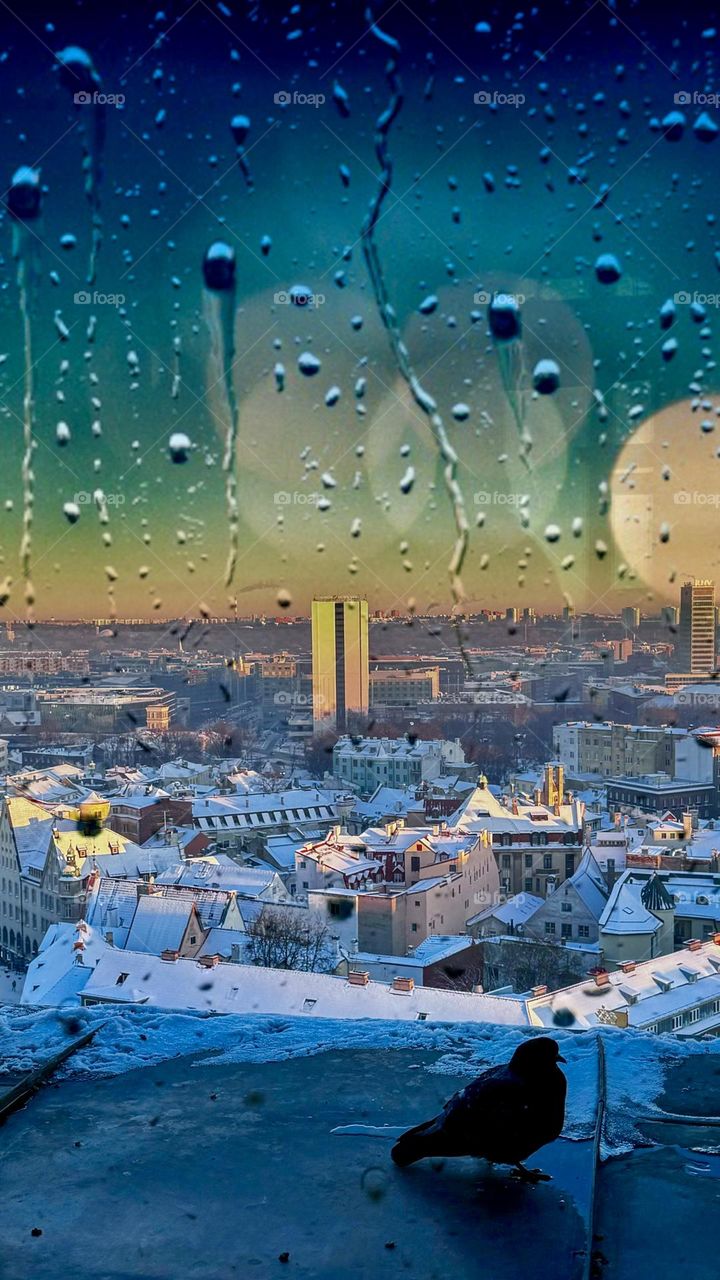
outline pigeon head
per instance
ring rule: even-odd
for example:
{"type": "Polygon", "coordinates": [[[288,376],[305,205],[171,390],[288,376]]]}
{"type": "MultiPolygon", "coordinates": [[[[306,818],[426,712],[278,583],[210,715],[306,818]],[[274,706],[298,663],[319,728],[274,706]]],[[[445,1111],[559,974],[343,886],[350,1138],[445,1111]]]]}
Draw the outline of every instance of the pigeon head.
{"type": "Polygon", "coordinates": [[[553,1038],[543,1036],[523,1041],[515,1051],[511,1060],[511,1067],[518,1073],[533,1076],[550,1070],[556,1066],[558,1062],[566,1061],[560,1054],[557,1042],[553,1038]]]}

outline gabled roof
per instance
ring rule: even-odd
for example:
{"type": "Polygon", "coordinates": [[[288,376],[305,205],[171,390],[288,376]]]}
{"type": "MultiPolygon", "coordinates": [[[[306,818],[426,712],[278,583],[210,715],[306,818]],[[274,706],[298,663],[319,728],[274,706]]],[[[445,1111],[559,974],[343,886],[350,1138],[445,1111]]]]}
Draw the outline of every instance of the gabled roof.
{"type": "Polygon", "coordinates": [[[223,854],[214,858],[200,859],[182,863],[176,862],[165,869],[156,879],[159,885],[174,885],[183,887],[237,892],[248,897],[261,897],[273,891],[283,896],[287,896],[277,872],[272,868],[240,866],[223,854]]]}
{"type": "Polygon", "coordinates": [[[505,925],[514,926],[525,923],[544,903],[545,899],[530,893],[523,892],[497,904],[492,904],[466,921],[467,925],[479,923],[485,920],[494,919],[505,925]]]}
{"type": "Polygon", "coordinates": [[[590,913],[599,921],[609,896],[609,890],[599,865],[588,848],[583,855],[573,876],[559,888],[560,893],[566,884],[571,884],[590,913]]]}
{"type": "Polygon", "coordinates": [[[139,896],[126,944],[127,950],[158,956],[166,949],[178,950],[195,908],[193,900],[185,901],[175,895],[171,897],[152,893],[139,896]]]}
{"type": "Polygon", "coordinates": [[[662,926],[662,921],[648,909],[642,899],[642,891],[647,880],[634,877],[633,871],[626,871],[616,882],[599,920],[601,933],[614,934],[656,934],[662,926]]]}

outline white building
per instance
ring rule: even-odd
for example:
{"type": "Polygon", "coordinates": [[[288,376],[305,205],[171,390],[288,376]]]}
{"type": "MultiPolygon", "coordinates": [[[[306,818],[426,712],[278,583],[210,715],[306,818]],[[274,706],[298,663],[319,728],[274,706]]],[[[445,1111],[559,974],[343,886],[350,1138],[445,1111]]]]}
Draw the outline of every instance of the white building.
{"type": "Polygon", "coordinates": [[[333,774],[362,794],[369,795],[378,787],[402,788],[428,781],[465,764],[465,755],[459,740],[416,740],[412,742],[406,737],[396,739],[380,738],[367,738],[357,739],[346,736],[340,738],[333,749],[333,774]]]}
{"type": "Polygon", "coordinates": [[[344,978],[219,962],[216,956],[165,958],[113,948],[99,931],[80,921],[77,925],[55,925],[30,966],[22,994],[22,1004],[56,1007],[67,1003],[131,1005],[209,1013],[258,1014],[305,1018],[380,1019],[391,1021],[474,1023],[581,1031],[604,1025],[691,1037],[720,1031],[720,934],[707,943],[693,942],[683,952],[657,957],[643,964],[630,963],[617,973],[601,973],[557,992],[496,995],[417,987],[411,977],[399,975],[388,982],[371,982],[365,970],[344,978]]]}
{"type": "Polygon", "coordinates": [[[308,788],[282,791],[249,792],[245,794],[215,795],[193,801],[193,823],[202,831],[214,837],[218,852],[257,848],[269,835],[285,833],[292,828],[325,831],[335,824],[344,812],[343,797],[334,792],[308,788]]]}

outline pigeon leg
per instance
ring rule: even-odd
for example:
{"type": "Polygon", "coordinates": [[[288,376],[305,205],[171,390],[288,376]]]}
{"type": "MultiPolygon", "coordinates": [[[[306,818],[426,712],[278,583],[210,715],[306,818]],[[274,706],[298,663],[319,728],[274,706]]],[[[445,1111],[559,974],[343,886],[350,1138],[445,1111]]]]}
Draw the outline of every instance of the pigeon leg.
{"type": "Polygon", "coordinates": [[[548,1181],[552,1180],[552,1175],[547,1174],[539,1169],[528,1169],[520,1162],[516,1162],[513,1168],[512,1176],[520,1180],[534,1184],[543,1181],[548,1181]]]}

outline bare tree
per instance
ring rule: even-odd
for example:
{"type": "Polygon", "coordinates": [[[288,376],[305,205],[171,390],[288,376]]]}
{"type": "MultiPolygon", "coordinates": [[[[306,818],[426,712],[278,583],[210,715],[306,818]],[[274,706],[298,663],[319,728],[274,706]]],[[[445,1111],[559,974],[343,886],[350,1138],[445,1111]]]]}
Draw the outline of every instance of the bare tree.
{"type": "Polygon", "coordinates": [[[333,951],[328,930],[317,916],[302,908],[265,906],[248,928],[248,946],[247,953],[251,963],[264,967],[312,972],[330,972],[333,968],[333,951]]]}
{"type": "Polygon", "coordinates": [[[499,938],[492,941],[484,940],[485,982],[487,990],[496,985],[511,985],[515,991],[526,991],[536,985],[546,985],[549,990],[556,990],[575,983],[582,977],[582,961],[566,951],[560,943],[539,942],[516,938],[511,939],[499,938]],[[496,977],[488,983],[488,974],[494,970],[496,977]]]}

